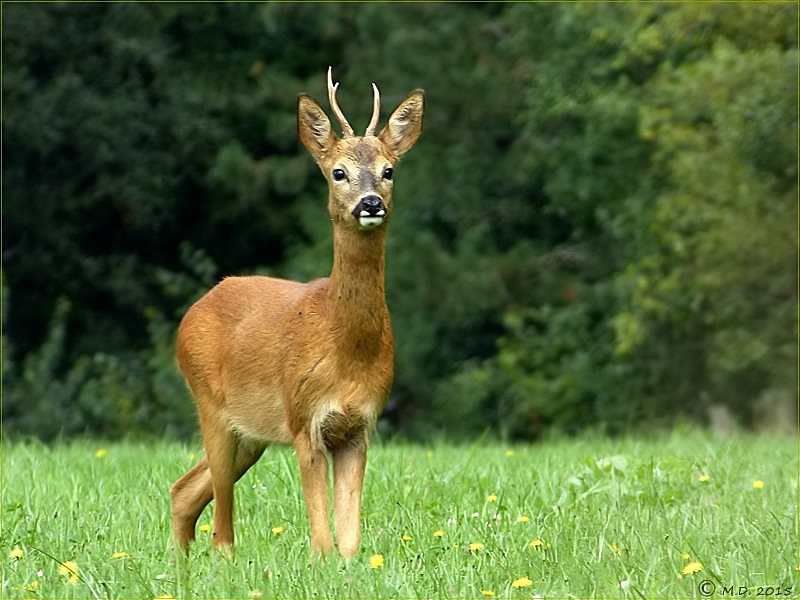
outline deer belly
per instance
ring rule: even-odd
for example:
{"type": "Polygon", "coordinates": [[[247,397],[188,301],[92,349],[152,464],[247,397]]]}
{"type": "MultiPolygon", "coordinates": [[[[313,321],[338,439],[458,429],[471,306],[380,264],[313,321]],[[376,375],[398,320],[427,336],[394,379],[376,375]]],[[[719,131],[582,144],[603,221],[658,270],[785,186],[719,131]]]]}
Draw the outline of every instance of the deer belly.
{"type": "Polygon", "coordinates": [[[282,444],[291,444],[294,440],[288,424],[283,404],[279,399],[265,399],[261,397],[247,399],[239,398],[237,402],[229,403],[227,417],[232,429],[244,437],[263,442],[270,442],[282,444]]]}

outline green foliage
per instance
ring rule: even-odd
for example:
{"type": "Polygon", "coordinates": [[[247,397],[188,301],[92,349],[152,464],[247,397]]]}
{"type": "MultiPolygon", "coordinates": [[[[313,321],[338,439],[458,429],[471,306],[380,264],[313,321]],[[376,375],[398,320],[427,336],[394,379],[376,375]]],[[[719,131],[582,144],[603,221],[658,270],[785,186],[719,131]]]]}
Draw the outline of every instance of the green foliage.
{"type": "Polygon", "coordinates": [[[634,425],[704,417],[710,405],[725,405],[745,424],[752,423],[766,398],[796,395],[797,335],[797,6],[792,4],[399,3],[64,4],[11,3],[3,8],[3,416],[6,429],[47,437],[89,430],[115,436],[140,430],[181,435],[194,427],[191,403],[172,361],[174,330],[187,307],[222,276],[255,272],[305,280],[327,275],[331,264],[331,235],[324,180],[296,140],[296,96],[301,90],[325,98],[324,69],[334,65],[343,108],[359,130],[370,111],[372,80],[382,91],[384,117],[412,88],[425,87],[427,100],[423,137],[397,168],[395,206],[387,247],[387,293],[396,335],[396,378],[383,429],[423,438],[443,431],[464,438],[489,430],[501,436],[523,438],[599,425],[612,432],[634,425]]]}

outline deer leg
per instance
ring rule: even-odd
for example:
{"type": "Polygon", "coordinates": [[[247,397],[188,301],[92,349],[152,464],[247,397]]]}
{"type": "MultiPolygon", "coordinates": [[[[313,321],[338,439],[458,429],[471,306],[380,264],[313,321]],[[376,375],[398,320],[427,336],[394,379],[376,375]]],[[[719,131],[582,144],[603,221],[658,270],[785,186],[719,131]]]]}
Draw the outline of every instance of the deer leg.
{"type": "Polygon", "coordinates": [[[333,451],[334,473],[334,505],[335,527],[339,551],[344,558],[351,559],[358,551],[361,536],[360,529],[360,515],[363,483],[366,461],[366,444],[363,440],[337,448],[333,451]]]}
{"type": "Polygon", "coordinates": [[[303,491],[310,525],[311,537],[311,549],[312,561],[329,553],[333,548],[333,541],[330,530],[328,515],[328,467],[327,452],[323,449],[318,449],[314,447],[307,433],[301,432],[295,437],[295,446],[299,462],[303,491]]]}
{"type": "Polygon", "coordinates": [[[170,492],[171,498],[173,529],[174,539],[177,547],[187,553],[189,545],[195,538],[195,528],[196,522],[205,507],[211,500],[213,496],[210,473],[207,461],[205,457],[199,462],[173,485],[170,492]]]}
{"type": "MultiPolygon", "coordinates": [[[[174,484],[171,491],[173,527],[174,538],[179,549],[188,552],[189,543],[194,541],[196,523],[203,510],[213,498],[213,491],[211,474],[206,456],[201,461],[174,484]]],[[[261,456],[266,448],[267,444],[244,444],[239,446],[236,456],[235,477],[237,481],[261,456]]]]}

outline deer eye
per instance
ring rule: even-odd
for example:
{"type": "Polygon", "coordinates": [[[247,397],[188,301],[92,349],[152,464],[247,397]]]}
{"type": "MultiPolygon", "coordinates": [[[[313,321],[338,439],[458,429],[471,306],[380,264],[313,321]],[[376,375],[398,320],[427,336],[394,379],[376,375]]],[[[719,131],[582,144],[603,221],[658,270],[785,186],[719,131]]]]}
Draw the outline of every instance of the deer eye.
{"type": "Polygon", "coordinates": [[[341,181],[345,179],[346,175],[345,171],[342,169],[337,169],[339,168],[332,170],[332,174],[335,181],[341,181]]]}
{"type": "Polygon", "coordinates": [[[393,169],[391,168],[386,168],[383,172],[383,178],[387,180],[391,180],[393,175],[393,169]]]}

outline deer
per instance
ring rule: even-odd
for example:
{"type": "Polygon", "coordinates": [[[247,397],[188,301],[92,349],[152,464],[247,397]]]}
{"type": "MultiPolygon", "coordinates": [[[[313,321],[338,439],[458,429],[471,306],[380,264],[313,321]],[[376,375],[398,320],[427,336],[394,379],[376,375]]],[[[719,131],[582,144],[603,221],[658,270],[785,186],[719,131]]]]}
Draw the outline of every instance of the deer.
{"type": "Polygon", "coordinates": [[[170,488],[174,544],[187,555],[201,511],[213,500],[212,547],[232,555],[234,542],[233,519],[234,485],[271,444],[294,445],[310,530],[311,561],[322,559],[336,548],[346,561],[356,555],[361,542],[360,513],[369,438],[387,400],[393,380],[394,342],[385,296],[385,247],[388,222],[392,213],[393,172],[401,156],[414,145],[421,133],[425,95],[423,90],[414,90],[398,105],[379,134],[375,134],[380,112],[380,93],[373,82],[373,113],[364,136],[356,136],[336,101],[339,83],[333,84],[330,66],[327,77],[328,102],[343,131],[339,138],[322,108],[305,92],[297,99],[297,135],[328,181],[328,210],[333,229],[333,262],[330,276],[305,283],[264,276],[227,276],[189,308],[178,327],[175,358],[195,401],[205,453],[201,460],[170,488]],[[333,506],[336,547],[330,530],[328,488],[329,456],[333,465],[333,506]]]}

